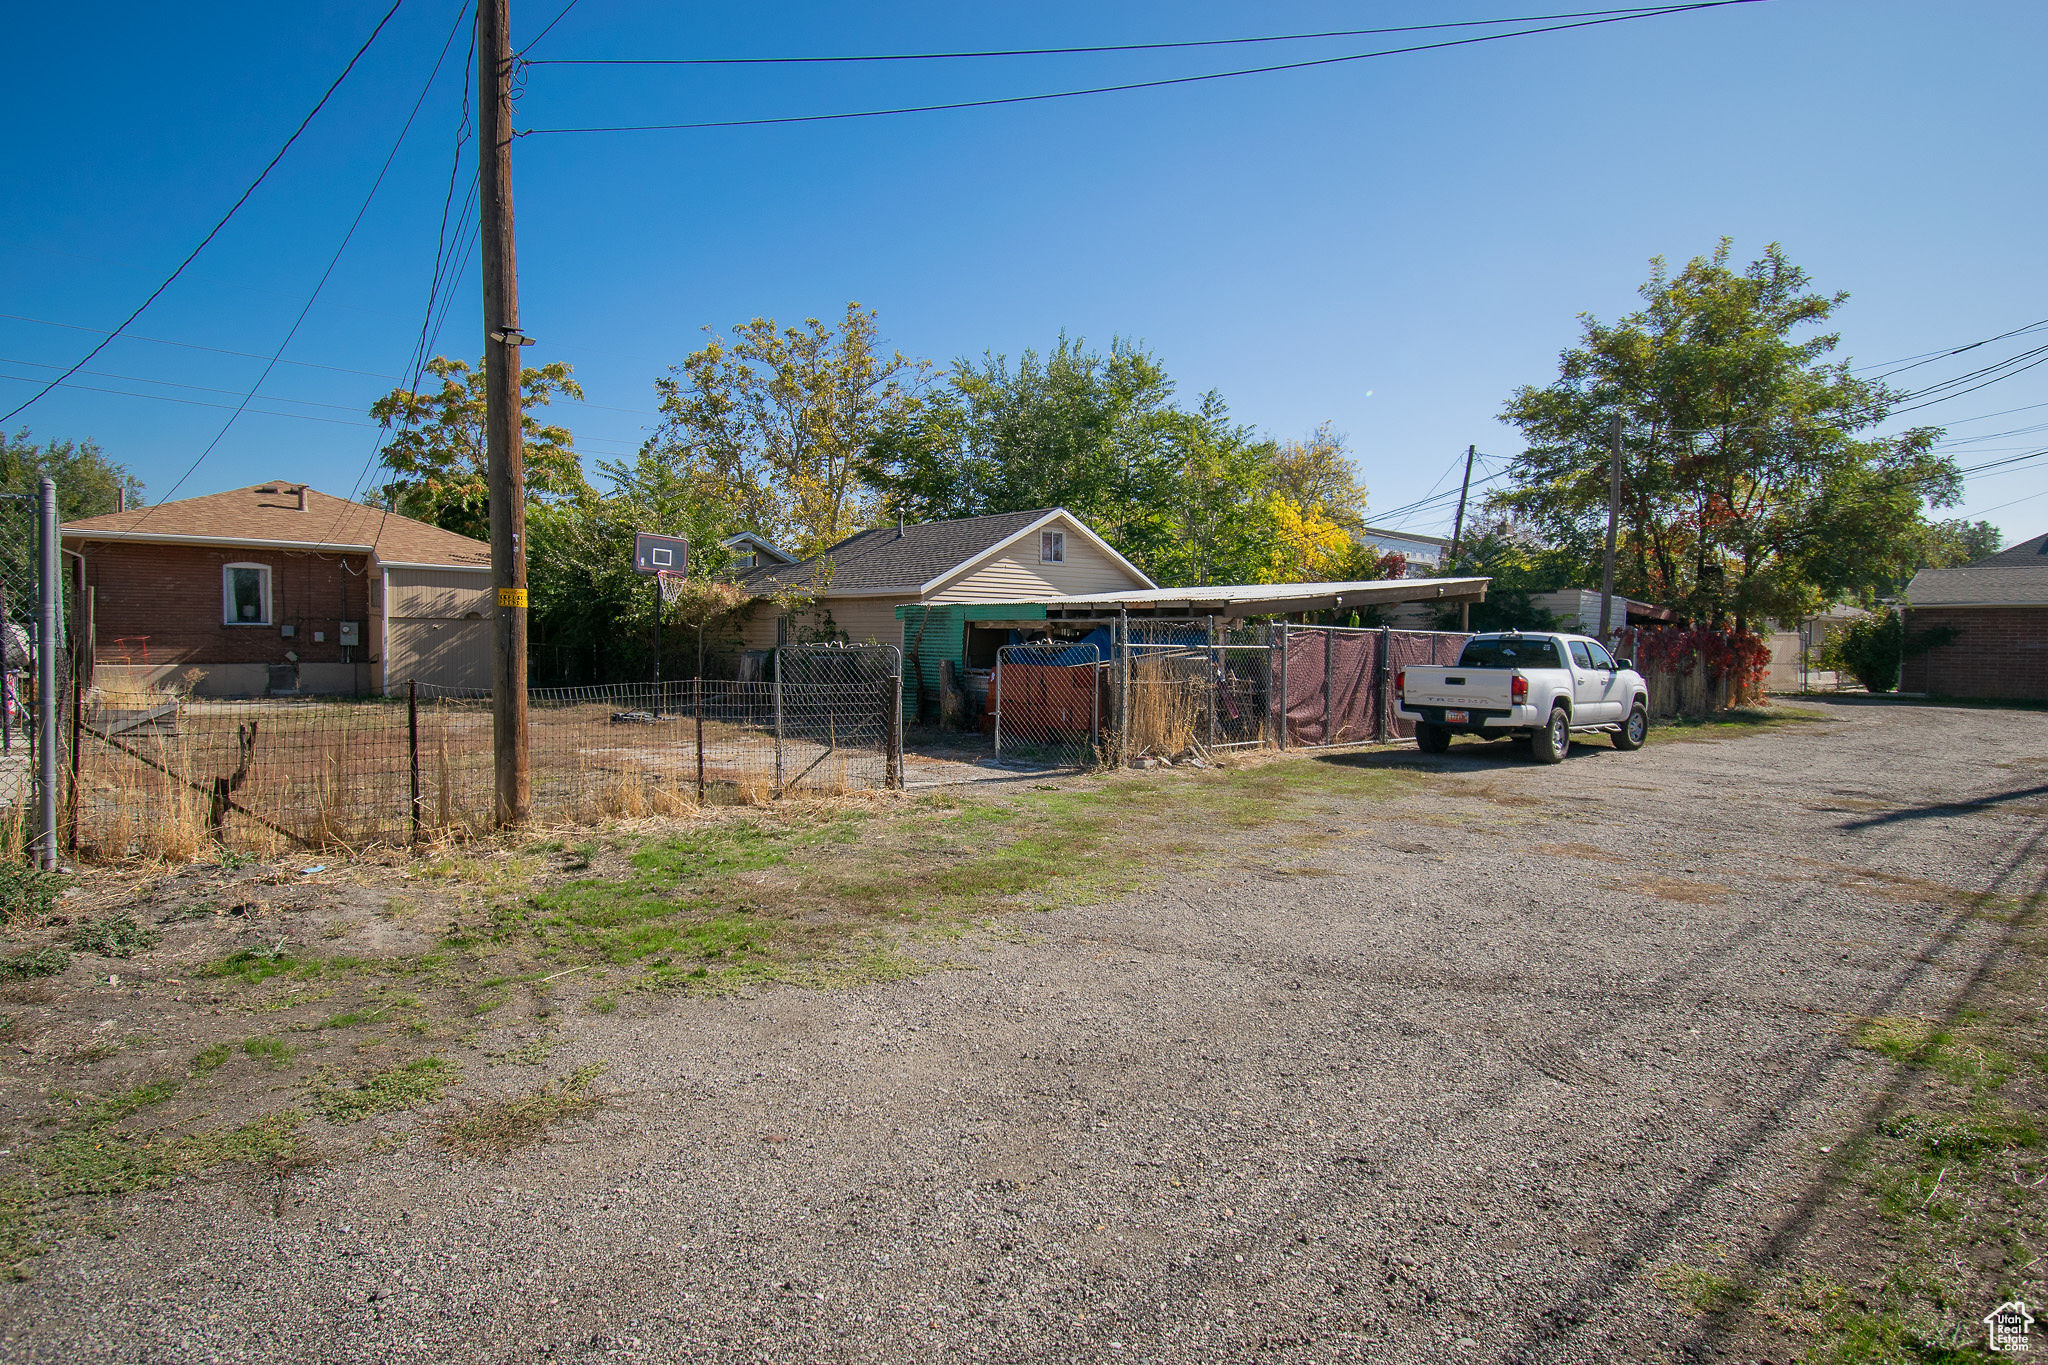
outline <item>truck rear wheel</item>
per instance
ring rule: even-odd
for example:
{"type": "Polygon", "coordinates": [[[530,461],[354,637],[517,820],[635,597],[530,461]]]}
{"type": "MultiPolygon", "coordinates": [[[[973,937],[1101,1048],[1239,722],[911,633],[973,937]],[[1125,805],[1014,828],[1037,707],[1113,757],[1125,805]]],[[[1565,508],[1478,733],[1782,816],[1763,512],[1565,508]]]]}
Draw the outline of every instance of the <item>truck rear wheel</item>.
{"type": "Polygon", "coordinates": [[[1531,753],[1536,762],[1549,764],[1561,762],[1568,752],[1570,744],[1570,725],[1568,712],[1561,706],[1553,709],[1545,726],[1531,734],[1531,753]]]}
{"type": "Polygon", "coordinates": [[[1448,727],[1428,722],[1418,722],[1415,737],[1418,749],[1424,753],[1441,754],[1447,752],[1451,745],[1452,733],[1448,727]]]}

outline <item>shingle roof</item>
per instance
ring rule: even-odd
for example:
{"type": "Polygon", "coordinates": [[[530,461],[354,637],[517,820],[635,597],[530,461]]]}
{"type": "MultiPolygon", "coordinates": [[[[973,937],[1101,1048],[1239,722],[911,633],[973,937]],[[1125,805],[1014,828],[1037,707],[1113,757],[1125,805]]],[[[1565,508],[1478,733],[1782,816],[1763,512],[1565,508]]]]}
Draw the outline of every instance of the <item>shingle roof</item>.
{"type": "Polygon", "coordinates": [[[1039,509],[909,525],[900,528],[889,526],[858,533],[809,558],[787,565],[765,566],[741,576],[740,583],[764,593],[786,587],[810,585],[822,561],[831,562],[824,594],[897,593],[916,595],[922,586],[1004,541],[1058,509],[1039,509]]]}
{"type": "Polygon", "coordinates": [[[167,542],[220,542],[374,553],[382,563],[488,567],[491,553],[487,544],[423,522],[304,488],[304,510],[299,509],[299,484],[282,480],[65,523],[60,534],[69,539],[136,539],[167,542]]]}
{"type": "Polygon", "coordinates": [[[1984,559],[1972,562],[1967,568],[2004,567],[2048,567],[2048,533],[2006,549],[1984,559]]]}
{"type": "Polygon", "coordinates": [[[1905,598],[1911,606],[1923,608],[1941,606],[2048,606],[2048,563],[2012,567],[1995,557],[1971,566],[1948,569],[1925,569],[1917,573],[1906,589],[1905,598]]]}

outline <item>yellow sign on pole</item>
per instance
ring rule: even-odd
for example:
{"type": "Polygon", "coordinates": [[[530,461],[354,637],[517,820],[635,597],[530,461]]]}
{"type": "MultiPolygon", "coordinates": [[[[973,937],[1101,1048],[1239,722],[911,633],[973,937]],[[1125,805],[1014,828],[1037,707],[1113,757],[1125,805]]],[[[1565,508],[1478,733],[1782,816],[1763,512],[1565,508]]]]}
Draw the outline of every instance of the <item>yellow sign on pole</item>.
{"type": "Polygon", "coordinates": [[[528,608],[528,591],[524,588],[508,588],[502,587],[497,590],[497,606],[524,609],[528,608]]]}

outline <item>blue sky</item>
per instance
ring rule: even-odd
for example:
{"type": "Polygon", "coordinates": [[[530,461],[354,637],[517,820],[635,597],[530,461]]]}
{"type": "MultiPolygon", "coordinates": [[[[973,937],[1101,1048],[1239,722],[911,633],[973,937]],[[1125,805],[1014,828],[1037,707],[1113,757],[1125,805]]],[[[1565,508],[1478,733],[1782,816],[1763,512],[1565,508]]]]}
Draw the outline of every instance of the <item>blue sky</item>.
{"type": "MultiPolygon", "coordinates": [[[[935,359],[1048,347],[1062,330],[1104,345],[1120,334],[1150,346],[1189,397],[1220,389],[1239,419],[1284,437],[1328,421],[1347,434],[1377,510],[1391,512],[1441,490],[1468,441],[1498,465],[1518,444],[1494,416],[1514,385],[1549,381],[1582,312],[1625,313],[1654,253],[1682,261],[1730,234],[1744,260],[1774,239],[1826,289],[1847,289],[1842,353],[1864,364],[1955,346],[2044,319],[2036,61],[2048,43],[2048,8],[2033,1],[1765,0],[1759,3],[1296,72],[1020,106],[788,127],[522,138],[515,187],[528,362],[571,362],[588,402],[554,408],[590,460],[628,455],[653,421],[652,379],[716,329],[753,317],[835,317],[857,298],[904,353],[935,359]]],[[[244,188],[377,22],[384,4],[28,8],[13,19],[0,264],[0,411],[73,360],[144,298],[244,188]]],[[[455,0],[408,0],[348,83],[222,235],[131,330],[74,380],[15,419],[39,437],[94,438],[163,498],[207,447],[306,303],[457,20],[455,0]]],[[[362,480],[377,437],[364,411],[402,369],[421,326],[460,105],[466,25],[358,233],[256,401],[177,491],[186,496],[282,475],[343,495],[362,480]]],[[[1152,42],[1478,19],[1599,7],[1559,0],[1352,3],[708,6],[580,0],[531,57],[762,56],[1152,42]]],[[[529,68],[515,121],[523,128],[747,118],[1021,94],[1365,51],[1404,40],[1354,38],[1254,47],[852,67],[529,68]]],[[[1949,424],[1963,466],[2046,447],[2048,365],[1915,415],[1949,424]]],[[[2014,541],[2048,529],[2048,458],[1973,475],[1961,513],[1991,519],[2014,541]]],[[[480,350],[476,261],[470,257],[436,349],[460,357],[480,350]]],[[[2037,333],[1900,377],[1933,380],[2048,339],[2037,333]]],[[[562,0],[514,0],[515,42],[536,34],[562,0]]],[[[1448,527],[1442,502],[1390,519],[1423,531],[1448,527]]]]}

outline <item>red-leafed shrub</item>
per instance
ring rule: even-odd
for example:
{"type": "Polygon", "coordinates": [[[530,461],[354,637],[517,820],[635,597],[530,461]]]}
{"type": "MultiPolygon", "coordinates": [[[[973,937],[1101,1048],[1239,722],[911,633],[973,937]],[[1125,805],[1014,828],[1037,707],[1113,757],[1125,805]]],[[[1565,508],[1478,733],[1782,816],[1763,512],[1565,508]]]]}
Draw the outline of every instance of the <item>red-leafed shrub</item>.
{"type": "Polygon", "coordinates": [[[1761,701],[1770,655],[1766,642],[1758,634],[1728,629],[1671,626],[1667,627],[1638,627],[1623,631],[1616,642],[1622,651],[1634,656],[1638,671],[1681,675],[1704,663],[1710,680],[1717,685],[1726,679],[1730,701],[1739,704],[1761,701]]]}

